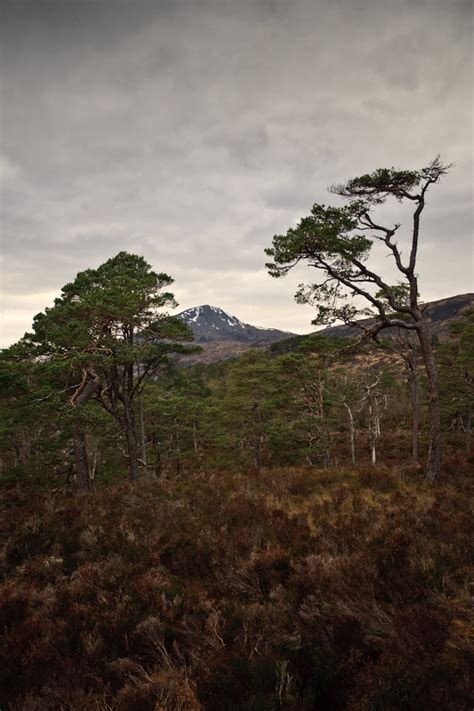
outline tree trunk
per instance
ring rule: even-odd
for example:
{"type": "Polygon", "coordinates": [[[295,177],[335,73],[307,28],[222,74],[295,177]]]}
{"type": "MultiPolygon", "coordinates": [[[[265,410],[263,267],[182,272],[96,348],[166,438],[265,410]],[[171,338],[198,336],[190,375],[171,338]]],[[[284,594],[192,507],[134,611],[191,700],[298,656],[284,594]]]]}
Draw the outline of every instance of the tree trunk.
{"type": "Polygon", "coordinates": [[[354,424],[354,420],[352,411],[350,407],[346,402],[344,405],[347,410],[349,418],[350,434],[350,438],[351,460],[354,466],[356,462],[355,453],[355,439],[354,424]]]}
{"type": "Polygon", "coordinates": [[[94,480],[99,472],[101,461],[101,451],[96,448],[94,449],[92,465],[90,468],[90,480],[94,480]]]}
{"type": "Polygon", "coordinates": [[[147,467],[147,449],[146,434],[144,416],[144,412],[143,401],[141,397],[139,400],[139,411],[140,427],[141,449],[142,459],[145,470],[147,467]]]}
{"type": "MultiPolygon", "coordinates": [[[[124,407],[125,411],[124,416],[125,432],[127,443],[127,453],[129,462],[129,472],[131,481],[134,482],[138,479],[138,442],[135,415],[135,392],[134,387],[135,383],[134,372],[134,364],[132,363],[127,365],[124,371],[124,407]]],[[[130,346],[133,346],[134,339],[133,328],[128,338],[130,346]]]]}
{"type": "Polygon", "coordinates": [[[415,368],[416,366],[410,366],[409,379],[410,394],[412,410],[412,457],[415,462],[418,462],[418,447],[419,425],[419,387],[417,374],[415,368]]]}
{"type": "Polygon", "coordinates": [[[377,435],[376,422],[374,419],[374,412],[372,402],[369,405],[369,439],[371,454],[371,462],[374,467],[376,463],[376,441],[377,435]]]}
{"type": "Polygon", "coordinates": [[[371,444],[371,462],[374,467],[376,464],[376,453],[375,440],[373,440],[371,444]]]}
{"type": "Polygon", "coordinates": [[[133,483],[138,479],[138,451],[136,434],[134,414],[129,414],[126,420],[126,430],[127,450],[130,478],[133,483]]]}
{"type": "Polygon", "coordinates": [[[426,478],[432,482],[440,473],[442,458],[442,440],[441,417],[439,397],[439,391],[437,371],[429,330],[425,323],[420,323],[417,331],[422,355],[428,382],[428,399],[430,422],[430,437],[429,452],[426,473],[426,478]]]}
{"type": "MultiPolygon", "coordinates": [[[[90,473],[88,460],[86,439],[84,429],[78,417],[74,422],[73,427],[73,440],[76,463],[76,471],[80,490],[88,490],[90,483],[90,473]]],[[[76,408],[82,408],[89,400],[95,396],[100,389],[100,381],[98,375],[92,370],[89,372],[84,371],[84,378],[83,382],[71,399],[70,404],[76,408]],[[87,376],[91,379],[86,381],[87,376]]]]}
{"type": "Polygon", "coordinates": [[[80,422],[76,421],[73,426],[73,440],[75,457],[78,488],[83,491],[88,490],[90,481],[89,476],[89,468],[87,452],[87,448],[85,434],[80,422]]]}

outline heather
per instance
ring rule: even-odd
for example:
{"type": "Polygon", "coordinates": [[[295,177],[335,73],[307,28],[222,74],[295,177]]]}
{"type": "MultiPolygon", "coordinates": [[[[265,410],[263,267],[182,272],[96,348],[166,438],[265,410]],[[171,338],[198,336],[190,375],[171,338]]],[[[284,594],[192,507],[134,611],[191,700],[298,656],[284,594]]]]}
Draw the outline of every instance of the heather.
{"type": "Polygon", "coordinates": [[[1,708],[28,710],[61,709],[265,710],[269,709],[320,710],[471,709],[470,682],[473,660],[473,623],[469,584],[473,569],[472,466],[467,456],[458,454],[446,460],[444,475],[431,485],[411,468],[364,465],[354,468],[265,468],[259,474],[203,473],[184,472],[129,484],[123,483],[79,494],[60,487],[40,490],[18,485],[2,488],[1,609],[1,708]]]}

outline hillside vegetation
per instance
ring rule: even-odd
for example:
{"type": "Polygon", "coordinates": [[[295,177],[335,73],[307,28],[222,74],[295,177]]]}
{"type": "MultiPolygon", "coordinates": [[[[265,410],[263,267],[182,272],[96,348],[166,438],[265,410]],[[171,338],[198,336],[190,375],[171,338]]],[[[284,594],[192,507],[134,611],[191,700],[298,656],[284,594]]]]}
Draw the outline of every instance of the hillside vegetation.
{"type": "Polygon", "coordinates": [[[463,457],[449,461],[449,475],[432,485],[402,469],[373,468],[317,470],[288,468],[262,472],[259,478],[219,473],[211,476],[194,474],[112,487],[75,496],[59,491],[36,492],[14,488],[3,489],[0,608],[2,631],[0,675],[1,708],[26,711],[51,709],[196,710],[344,709],[388,711],[392,710],[471,709],[469,678],[473,662],[473,615],[468,583],[473,571],[472,465],[463,457]]]}

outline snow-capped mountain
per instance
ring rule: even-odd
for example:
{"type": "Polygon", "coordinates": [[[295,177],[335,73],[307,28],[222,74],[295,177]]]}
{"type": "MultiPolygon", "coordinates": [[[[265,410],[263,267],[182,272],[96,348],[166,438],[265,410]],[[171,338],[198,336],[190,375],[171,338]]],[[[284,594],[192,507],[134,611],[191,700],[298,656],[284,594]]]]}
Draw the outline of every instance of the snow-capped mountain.
{"type": "Polygon", "coordinates": [[[194,333],[195,343],[206,343],[228,341],[250,344],[260,344],[273,342],[287,337],[293,334],[275,329],[260,328],[243,322],[234,316],[228,314],[218,307],[207,305],[202,305],[183,311],[176,316],[185,321],[194,333]]]}

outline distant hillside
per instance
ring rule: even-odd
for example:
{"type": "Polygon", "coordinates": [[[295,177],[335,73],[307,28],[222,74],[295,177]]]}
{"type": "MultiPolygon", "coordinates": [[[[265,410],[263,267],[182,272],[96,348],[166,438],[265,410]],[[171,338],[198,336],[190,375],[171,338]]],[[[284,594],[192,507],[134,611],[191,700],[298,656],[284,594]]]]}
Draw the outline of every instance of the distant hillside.
{"type": "MultiPolygon", "coordinates": [[[[468,293],[426,303],[424,307],[433,335],[442,341],[448,339],[452,323],[466,310],[474,307],[474,293],[468,293]]],[[[318,335],[330,338],[349,338],[360,335],[360,330],[354,327],[343,325],[338,325],[325,328],[316,332],[318,335]]],[[[280,341],[270,347],[273,352],[288,352],[294,350],[314,335],[314,333],[307,336],[296,336],[280,341]]],[[[376,319],[360,319],[361,324],[368,327],[374,323],[376,319]]],[[[390,337],[390,329],[386,329],[383,333],[383,337],[390,337]]]]}
{"type": "MultiPolygon", "coordinates": [[[[237,317],[228,314],[219,307],[202,305],[181,312],[176,316],[187,323],[194,333],[195,342],[203,348],[203,353],[185,359],[187,362],[205,362],[210,363],[237,357],[250,348],[269,348],[274,353],[282,353],[292,351],[316,334],[298,335],[276,329],[266,329],[242,322],[237,317]]],[[[474,293],[468,293],[426,303],[424,307],[434,335],[441,340],[448,338],[452,322],[458,318],[465,309],[474,308],[474,293]]],[[[316,331],[318,335],[331,338],[348,338],[361,334],[358,329],[343,325],[339,325],[316,331]]],[[[362,319],[361,323],[368,326],[374,323],[374,319],[362,319]]],[[[391,336],[388,328],[384,333],[384,337],[391,336]]]]}
{"type": "Polygon", "coordinates": [[[176,315],[181,319],[193,330],[195,342],[204,348],[200,355],[185,360],[208,362],[213,362],[237,356],[246,350],[253,347],[264,347],[271,343],[294,336],[292,333],[270,328],[262,328],[240,321],[237,317],[228,314],[219,307],[207,305],[201,305],[184,311],[176,315]]]}
{"type": "MultiPolygon", "coordinates": [[[[474,308],[474,293],[468,293],[426,303],[424,307],[431,329],[432,333],[442,340],[449,336],[450,324],[459,317],[463,311],[469,308],[474,308]]],[[[326,328],[319,332],[322,335],[329,337],[351,337],[360,333],[359,329],[343,325],[326,328]]],[[[376,321],[373,319],[364,319],[359,322],[367,327],[371,325],[376,321]]],[[[385,331],[384,336],[390,336],[390,331],[385,331]]]]}

